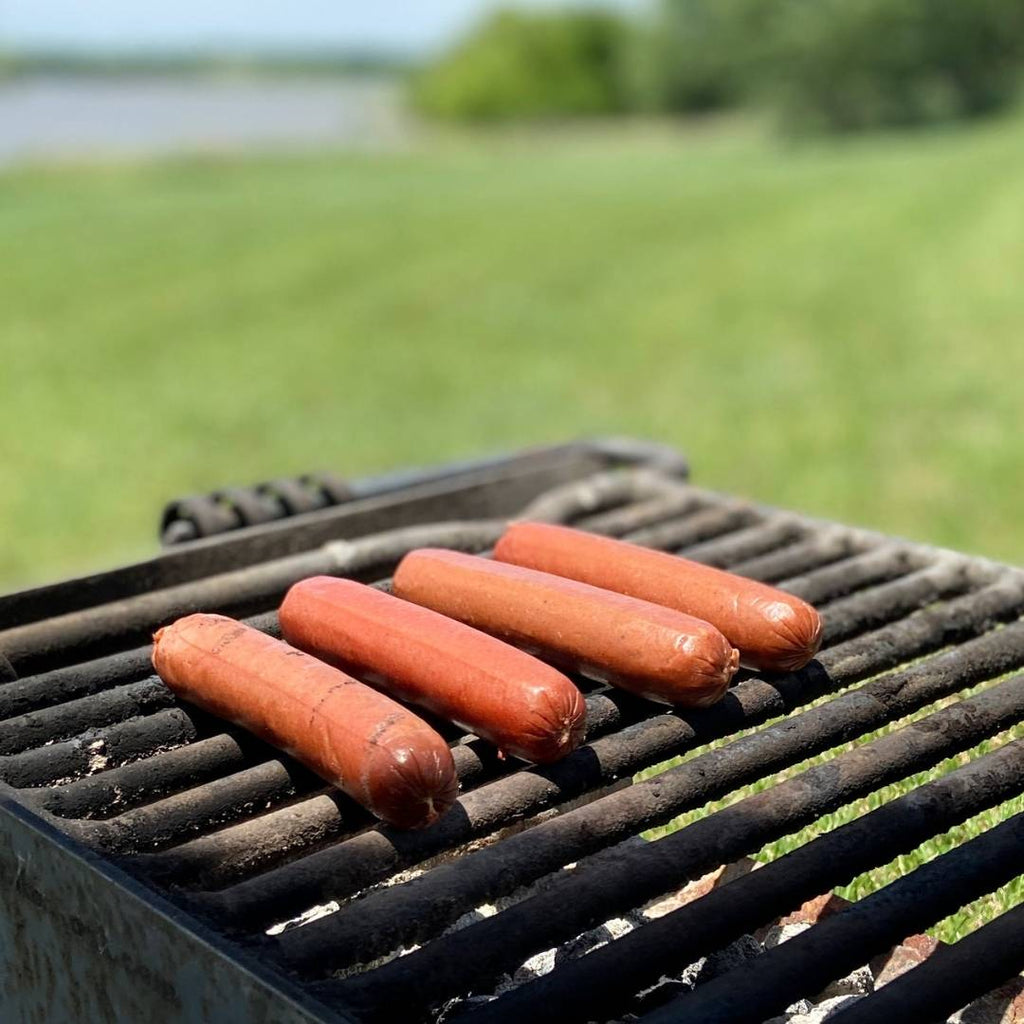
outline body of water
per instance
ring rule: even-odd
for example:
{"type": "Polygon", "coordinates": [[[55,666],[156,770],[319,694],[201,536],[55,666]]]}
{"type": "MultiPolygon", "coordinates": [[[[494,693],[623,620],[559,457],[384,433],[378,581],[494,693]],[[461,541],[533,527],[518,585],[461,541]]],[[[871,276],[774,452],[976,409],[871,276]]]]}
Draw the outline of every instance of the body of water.
{"type": "Polygon", "coordinates": [[[38,77],[0,81],[0,165],[28,161],[71,160],[184,152],[227,152],[243,150],[293,150],[336,147],[371,148],[399,145],[410,128],[402,107],[400,86],[395,81],[364,78],[343,79],[115,78],[38,77]]]}

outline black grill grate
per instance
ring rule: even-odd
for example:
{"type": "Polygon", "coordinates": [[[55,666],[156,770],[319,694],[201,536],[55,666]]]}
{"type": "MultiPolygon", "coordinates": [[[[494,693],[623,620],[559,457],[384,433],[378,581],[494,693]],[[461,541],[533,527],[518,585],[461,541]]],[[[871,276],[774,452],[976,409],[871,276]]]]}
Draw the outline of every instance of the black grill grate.
{"type": "MultiPolygon", "coordinates": [[[[63,833],[114,861],[281,976],[293,978],[323,1005],[365,1020],[417,1019],[456,996],[486,991],[530,957],[675,889],[711,868],[750,853],[893,781],[926,769],[1024,720],[1024,676],[1013,676],[948,705],[948,699],[1024,668],[1024,574],[1011,568],[753,505],[692,487],[659,465],[597,473],[592,455],[570,471],[509,472],[505,497],[500,467],[488,466],[488,498],[407,514],[396,530],[330,541],[319,526],[287,553],[279,537],[269,558],[232,566],[213,555],[214,571],[84,607],[72,594],[54,617],[24,616],[0,635],[0,647],[22,678],[0,685],[0,777],[17,800],[63,833]],[[530,515],[632,539],[781,586],[822,608],[826,639],[818,660],[796,674],[760,678],[744,673],[721,704],[704,711],[672,711],[581,679],[588,702],[588,744],[561,762],[541,768],[498,759],[490,747],[447,726],[464,792],[455,809],[427,832],[401,833],[372,823],[364,811],[290,760],[231,726],[179,703],[148,670],[148,647],[133,648],[160,622],[194,608],[251,614],[260,629],[276,630],[272,608],[290,582],[314,571],[346,574],[388,586],[386,576],[405,550],[428,543],[485,551],[508,515],[526,506],[530,515]],[[922,710],[931,713],[650,843],[635,840],[639,832],[922,710]],[[630,786],[635,773],[683,753],[678,766],[630,786]],[[497,902],[503,910],[468,924],[477,907],[497,902]]],[[[725,886],[475,1010],[479,1020],[601,1020],[637,1008],[636,993],[811,898],[1024,791],[1024,747],[1011,742],[725,886]]],[[[1021,821],[1013,819],[768,954],[743,973],[725,975],[653,1014],[652,1019],[763,1020],[870,957],[1016,875],[1021,821]]],[[[862,1001],[855,1019],[883,1019],[898,990],[862,1001]]],[[[1024,938],[1000,949],[1004,975],[1024,967],[1024,938]]],[[[976,994],[947,984],[943,1014],[976,994]]],[[[908,982],[905,1005],[927,1007],[908,982]]]]}

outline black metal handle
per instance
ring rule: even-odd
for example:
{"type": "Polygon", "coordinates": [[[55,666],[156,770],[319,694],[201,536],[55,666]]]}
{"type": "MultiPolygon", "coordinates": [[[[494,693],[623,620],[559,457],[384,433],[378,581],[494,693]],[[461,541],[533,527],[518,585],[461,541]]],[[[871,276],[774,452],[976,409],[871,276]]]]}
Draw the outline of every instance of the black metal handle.
{"type": "Polygon", "coordinates": [[[346,481],[329,472],[315,472],[292,478],[282,478],[245,487],[230,487],[200,495],[187,496],[169,502],[162,513],[160,529],[161,541],[166,547],[343,503],[351,499],[355,494],[346,481]]]}

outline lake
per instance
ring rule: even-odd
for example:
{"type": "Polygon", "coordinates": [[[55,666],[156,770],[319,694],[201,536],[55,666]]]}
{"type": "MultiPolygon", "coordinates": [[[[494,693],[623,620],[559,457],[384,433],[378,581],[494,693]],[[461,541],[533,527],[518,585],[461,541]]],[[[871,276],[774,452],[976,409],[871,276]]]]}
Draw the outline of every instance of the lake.
{"type": "Polygon", "coordinates": [[[339,147],[362,148],[392,147],[401,143],[409,131],[398,82],[369,78],[306,79],[162,78],[99,78],[29,77],[0,82],[0,165],[28,161],[73,160],[186,152],[281,151],[339,147]]]}

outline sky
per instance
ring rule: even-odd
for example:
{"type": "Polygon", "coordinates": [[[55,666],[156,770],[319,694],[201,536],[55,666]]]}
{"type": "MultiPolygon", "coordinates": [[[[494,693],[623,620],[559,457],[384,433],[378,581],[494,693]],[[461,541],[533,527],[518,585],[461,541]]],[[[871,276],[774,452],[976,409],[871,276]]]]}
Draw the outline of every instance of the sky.
{"type": "MultiPolygon", "coordinates": [[[[216,48],[258,49],[333,48],[422,52],[444,45],[491,8],[501,5],[501,0],[0,0],[0,47],[10,50],[82,48],[94,50],[216,48]]],[[[531,7],[554,7],[566,0],[528,0],[531,7]]],[[[635,4],[635,0],[617,0],[619,6],[635,4]]]]}

